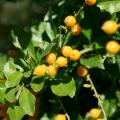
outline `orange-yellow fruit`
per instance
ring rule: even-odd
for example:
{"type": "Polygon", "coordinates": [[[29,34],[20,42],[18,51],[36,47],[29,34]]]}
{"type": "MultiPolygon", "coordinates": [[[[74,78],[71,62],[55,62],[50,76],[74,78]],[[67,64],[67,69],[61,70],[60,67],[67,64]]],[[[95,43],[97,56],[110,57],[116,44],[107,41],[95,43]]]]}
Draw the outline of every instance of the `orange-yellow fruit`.
{"type": "Polygon", "coordinates": [[[80,51],[76,50],[78,49],[73,49],[70,54],[70,59],[73,61],[75,61],[79,59],[80,57],[80,51]]]}
{"type": "Polygon", "coordinates": [[[57,72],[57,67],[56,67],[52,65],[51,65],[47,67],[47,69],[46,73],[51,76],[54,76],[57,72]]]}
{"type": "Polygon", "coordinates": [[[115,33],[119,27],[119,25],[113,20],[106,20],[103,24],[101,28],[106,34],[110,35],[115,33]]]}
{"type": "Polygon", "coordinates": [[[55,118],[54,120],[66,120],[66,116],[63,114],[58,114],[55,118]]]}
{"type": "Polygon", "coordinates": [[[88,117],[93,119],[97,119],[100,115],[101,114],[101,110],[97,108],[94,108],[90,110],[88,114],[88,117]]]}
{"type": "Polygon", "coordinates": [[[71,29],[71,33],[74,35],[79,35],[81,31],[81,28],[79,24],[74,25],[71,29]]]}
{"type": "Polygon", "coordinates": [[[37,76],[41,76],[45,74],[46,73],[47,67],[44,65],[39,65],[35,67],[33,74],[37,76]]]}
{"type": "Polygon", "coordinates": [[[66,57],[69,57],[72,50],[72,47],[68,46],[64,46],[61,51],[62,55],[66,57]]]}
{"type": "Polygon", "coordinates": [[[46,57],[46,61],[49,62],[47,63],[51,65],[52,64],[56,61],[56,55],[53,53],[49,53],[46,57]]]}
{"type": "Polygon", "coordinates": [[[98,120],[105,120],[102,118],[97,118],[99,119],[95,119],[98,120]]]}
{"type": "Polygon", "coordinates": [[[96,4],[96,0],[85,0],[85,2],[86,4],[91,6],[96,4]]]}
{"type": "Polygon", "coordinates": [[[64,23],[67,25],[65,26],[71,27],[75,25],[76,23],[76,18],[75,17],[70,15],[71,16],[67,16],[64,21],[64,23]]]}
{"type": "Polygon", "coordinates": [[[81,77],[85,77],[88,73],[87,67],[86,69],[84,66],[80,65],[77,67],[77,75],[81,77]]]}
{"type": "Polygon", "coordinates": [[[62,67],[66,66],[68,61],[67,62],[67,58],[61,56],[57,58],[56,63],[59,67],[62,67]]]}
{"type": "Polygon", "coordinates": [[[107,53],[112,54],[117,54],[119,52],[120,48],[120,45],[115,41],[114,40],[107,42],[106,47],[106,49],[107,53]]]}

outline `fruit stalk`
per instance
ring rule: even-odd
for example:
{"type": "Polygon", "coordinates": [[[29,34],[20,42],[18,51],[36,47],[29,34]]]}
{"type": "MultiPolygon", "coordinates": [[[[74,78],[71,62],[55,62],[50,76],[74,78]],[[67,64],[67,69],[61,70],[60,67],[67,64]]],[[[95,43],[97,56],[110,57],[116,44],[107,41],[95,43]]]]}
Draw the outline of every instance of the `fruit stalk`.
{"type": "Polygon", "coordinates": [[[107,118],[104,108],[102,104],[102,100],[101,100],[99,95],[90,77],[90,75],[87,75],[87,79],[90,83],[92,87],[91,87],[94,92],[95,95],[98,100],[98,105],[99,105],[104,116],[104,120],[107,120],[107,118]]]}

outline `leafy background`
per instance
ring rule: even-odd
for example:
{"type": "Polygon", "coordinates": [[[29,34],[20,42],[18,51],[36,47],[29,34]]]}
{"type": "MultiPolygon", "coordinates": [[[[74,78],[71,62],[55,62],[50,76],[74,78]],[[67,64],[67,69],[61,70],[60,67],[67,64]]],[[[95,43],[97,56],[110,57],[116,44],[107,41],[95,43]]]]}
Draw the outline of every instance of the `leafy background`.
{"type": "MultiPolygon", "coordinates": [[[[59,26],[64,24],[64,18],[68,15],[70,15],[79,10],[79,7],[83,5],[84,0],[45,0],[47,1],[39,0],[13,0],[9,1],[5,0],[0,0],[0,59],[0,78],[4,77],[8,80],[0,80],[0,102],[9,104],[9,107],[7,111],[9,118],[13,120],[17,120],[26,119],[34,113],[35,107],[35,100],[38,99],[39,103],[39,111],[36,119],[45,120],[52,120],[55,115],[59,113],[64,113],[63,109],[61,109],[61,104],[58,99],[60,99],[63,105],[70,116],[72,120],[88,120],[85,116],[88,111],[92,108],[97,106],[97,100],[94,96],[93,98],[93,94],[90,90],[83,87],[82,85],[87,79],[78,77],[75,70],[78,63],[69,62],[69,68],[61,69],[56,77],[57,78],[36,77],[31,74],[36,64],[45,62],[43,58],[48,53],[52,50],[58,55],[60,54],[60,49],[62,45],[62,40],[64,36],[64,31],[59,35],[59,26]],[[14,58],[8,56],[8,51],[12,49],[17,51],[18,56],[14,58]],[[60,74],[68,70],[67,74],[62,75],[60,74]],[[30,89],[32,88],[37,93],[36,94],[30,89]],[[55,78],[59,81],[54,81],[55,78]]],[[[80,12],[77,18],[77,22],[81,25],[82,29],[82,33],[78,36],[72,36],[68,34],[66,41],[69,43],[66,43],[74,48],[81,50],[89,47],[89,45],[94,45],[95,51],[89,53],[82,57],[78,62],[86,66],[89,70],[89,72],[98,92],[101,96],[103,100],[103,104],[108,118],[111,120],[119,120],[120,118],[120,60],[120,54],[115,55],[117,56],[107,57],[104,61],[102,57],[106,54],[104,47],[106,42],[113,39],[117,40],[120,44],[120,33],[118,29],[117,33],[111,36],[104,34],[100,28],[103,22],[108,19],[112,19],[120,23],[120,0],[98,0],[96,5],[91,7],[85,5],[84,10],[80,12]]]]}

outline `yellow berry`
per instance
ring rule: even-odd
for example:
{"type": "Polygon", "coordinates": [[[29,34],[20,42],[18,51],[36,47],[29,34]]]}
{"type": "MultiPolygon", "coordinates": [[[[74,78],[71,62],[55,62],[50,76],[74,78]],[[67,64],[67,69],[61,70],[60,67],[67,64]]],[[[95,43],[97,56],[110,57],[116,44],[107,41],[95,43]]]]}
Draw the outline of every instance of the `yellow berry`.
{"type": "Polygon", "coordinates": [[[106,47],[106,49],[107,53],[112,54],[117,54],[119,52],[120,48],[120,45],[115,41],[114,40],[107,42],[106,47]]]}
{"type": "Polygon", "coordinates": [[[76,18],[75,17],[70,15],[71,16],[67,16],[64,21],[64,23],[67,25],[65,26],[71,27],[75,25],[76,23],[76,18]]]}
{"type": "Polygon", "coordinates": [[[68,46],[64,46],[61,51],[62,55],[66,57],[69,57],[72,50],[72,47],[68,46]]]}
{"type": "Polygon", "coordinates": [[[47,67],[47,69],[46,73],[51,76],[54,76],[57,72],[57,67],[56,67],[52,65],[51,65],[47,67]]]}
{"type": "Polygon", "coordinates": [[[73,61],[75,61],[79,59],[80,57],[80,51],[76,50],[78,49],[73,49],[70,54],[70,59],[73,61]]]}
{"type": "Polygon", "coordinates": [[[59,67],[63,67],[67,65],[67,58],[61,56],[57,58],[56,63],[59,67]]]}
{"type": "Polygon", "coordinates": [[[39,65],[35,67],[33,74],[37,76],[41,76],[45,74],[46,70],[47,67],[44,65],[39,65]]]}
{"type": "Polygon", "coordinates": [[[119,25],[113,20],[108,20],[104,22],[101,28],[106,34],[110,35],[115,33],[119,27],[119,25]]]}

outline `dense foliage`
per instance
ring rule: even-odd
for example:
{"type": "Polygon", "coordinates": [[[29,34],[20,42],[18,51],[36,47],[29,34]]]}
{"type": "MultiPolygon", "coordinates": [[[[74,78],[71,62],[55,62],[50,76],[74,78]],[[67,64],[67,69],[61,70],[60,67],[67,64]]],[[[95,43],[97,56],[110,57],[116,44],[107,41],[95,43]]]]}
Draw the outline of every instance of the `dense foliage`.
{"type": "MultiPolygon", "coordinates": [[[[27,9],[30,10],[29,6],[33,7],[32,4],[36,5],[37,1],[32,2],[25,1],[23,0],[23,8],[19,9],[20,1],[7,2],[10,4],[18,4],[16,8],[18,11],[16,19],[11,18],[10,22],[6,21],[10,18],[3,19],[2,25],[7,25],[8,37],[11,45],[6,49],[6,41],[2,47],[7,51],[6,53],[0,52],[0,104],[0,115],[1,119],[20,120],[59,120],[59,116],[63,120],[119,120],[120,118],[120,46],[120,33],[119,29],[120,25],[120,0],[73,0],[55,0],[54,3],[48,0],[44,3],[42,0],[37,3],[41,4],[45,12],[41,14],[42,18],[38,18],[31,15],[30,17],[26,16],[36,12],[32,11],[28,12],[27,9]],[[23,22],[19,21],[20,16],[23,16],[23,22]]],[[[35,11],[39,10],[37,5],[35,11]]],[[[6,2],[2,1],[1,5],[6,2]]]]}

